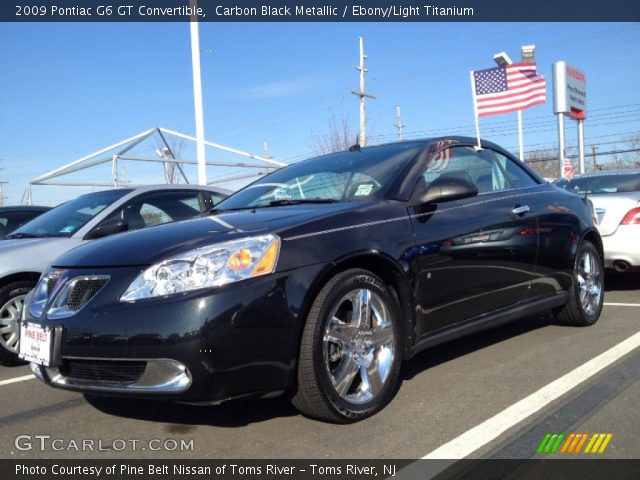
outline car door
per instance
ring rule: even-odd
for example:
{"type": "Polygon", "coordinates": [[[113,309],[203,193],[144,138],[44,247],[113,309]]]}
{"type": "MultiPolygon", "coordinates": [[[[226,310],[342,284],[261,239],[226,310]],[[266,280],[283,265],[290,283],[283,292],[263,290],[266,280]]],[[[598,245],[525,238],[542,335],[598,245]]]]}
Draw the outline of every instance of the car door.
{"type": "MultiPolygon", "coordinates": [[[[489,149],[477,150],[470,146],[454,146],[436,151],[427,161],[425,169],[412,196],[412,205],[409,210],[415,234],[418,270],[416,287],[417,315],[416,332],[418,336],[476,317],[508,307],[525,300],[535,267],[537,248],[537,225],[535,216],[527,204],[526,187],[514,187],[508,177],[504,164],[499,161],[497,153],[489,149]],[[470,198],[426,205],[419,205],[420,190],[425,190],[432,181],[442,176],[460,178],[473,183],[478,189],[478,195],[470,198]]],[[[530,177],[531,185],[536,186],[537,182],[530,177]]],[[[505,157],[505,162],[513,161],[505,157]]]]}

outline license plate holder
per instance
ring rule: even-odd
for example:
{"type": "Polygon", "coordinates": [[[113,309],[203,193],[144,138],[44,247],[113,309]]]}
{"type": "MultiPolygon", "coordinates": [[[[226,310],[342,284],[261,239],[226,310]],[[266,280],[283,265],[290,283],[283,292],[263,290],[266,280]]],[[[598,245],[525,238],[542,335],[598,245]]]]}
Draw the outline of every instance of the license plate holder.
{"type": "Polygon", "coordinates": [[[51,365],[53,356],[54,332],[54,327],[27,322],[22,322],[20,328],[19,357],[27,361],[47,367],[51,365]]]}

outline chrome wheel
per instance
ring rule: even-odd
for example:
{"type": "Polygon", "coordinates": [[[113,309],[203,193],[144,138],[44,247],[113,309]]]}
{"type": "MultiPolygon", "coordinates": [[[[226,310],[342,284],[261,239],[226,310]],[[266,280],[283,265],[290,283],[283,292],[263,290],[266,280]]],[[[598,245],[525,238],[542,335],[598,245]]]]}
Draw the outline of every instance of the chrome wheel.
{"type": "Polygon", "coordinates": [[[13,353],[17,353],[19,340],[19,323],[23,306],[26,295],[19,295],[6,302],[0,309],[0,346],[13,353]]]}
{"type": "Polygon", "coordinates": [[[323,339],[324,362],[332,384],[337,394],[344,400],[353,404],[362,404],[375,398],[382,390],[388,378],[394,361],[395,351],[394,331],[388,308],[380,296],[371,290],[364,288],[350,292],[334,305],[330,313],[323,339]]]}
{"type": "Polygon", "coordinates": [[[587,315],[592,316],[598,312],[601,303],[603,292],[603,278],[602,269],[599,260],[592,251],[585,250],[581,256],[579,265],[576,273],[579,290],[579,300],[581,308],[587,315]]]}

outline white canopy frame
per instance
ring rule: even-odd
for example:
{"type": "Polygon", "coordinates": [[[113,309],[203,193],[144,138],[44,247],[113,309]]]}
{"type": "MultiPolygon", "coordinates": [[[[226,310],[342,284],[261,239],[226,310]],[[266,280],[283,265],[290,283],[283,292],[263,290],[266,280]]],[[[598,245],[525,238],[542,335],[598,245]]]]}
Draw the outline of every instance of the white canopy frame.
{"type": "MultiPolygon", "coordinates": [[[[148,162],[161,163],[166,170],[167,166],[174,164],[180,176],[185,183],[189,184],[190,182],[182,167],[184,165],[198,165],[196,160],[177,158],[167,141],[167,137],[172,137],[196,143],[195,137],[161,127],[155,127],[101,149],[46,173],[29,181],[22,198],[22,204],[32,205],[32,186],[37,185],[68,186],[112,188],[116,188],[125,184],[118,176],[118,161],[148,162]],[[108,163],[112,163],[110,182],[84,182],[80,181],[66,182],[57,179],[66,175],[108,163]],[[163,155],[158,151],[158,157],[151,157],[128,155],[128,152],[146,140],[154,136],[158,137],[164,147],[163,155]]],[[[276,169],[286,166],[286,164],[275,160],[205,140],[205,145],[214,149],[248,159],[250,161],[207,161],[205,165],[215,167],[234,167],[246,169],[243,173],[224,177],[219,177],[208,180],[207,184],[220,184],[262,176],[276,169]]],[[[171,183],[168,178],[165,173],[165,181],[171,183]]]]}

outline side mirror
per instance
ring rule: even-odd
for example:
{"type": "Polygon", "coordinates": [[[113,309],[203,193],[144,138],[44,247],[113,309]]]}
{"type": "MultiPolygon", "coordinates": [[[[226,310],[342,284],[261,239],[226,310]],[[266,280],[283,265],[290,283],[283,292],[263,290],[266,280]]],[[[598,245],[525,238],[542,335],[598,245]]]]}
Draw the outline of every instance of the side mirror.
{"type": "Polygon", "coordinates": [[[421,204],[437,203],[451,201],[476,196],[478,193],[477,187],[472,183],[463,179],[452,177],[439,177],[430,184],[420,200],[421,204]]]}
{"type": "Polygon", "coordinates": [[[99,225],[86,235],[85,239],[90,240],[96,239],[108,236],[114,234],[123,232],[129,229],[128,223],[124,220],[120,219],[113,219],[99,225]]]}

